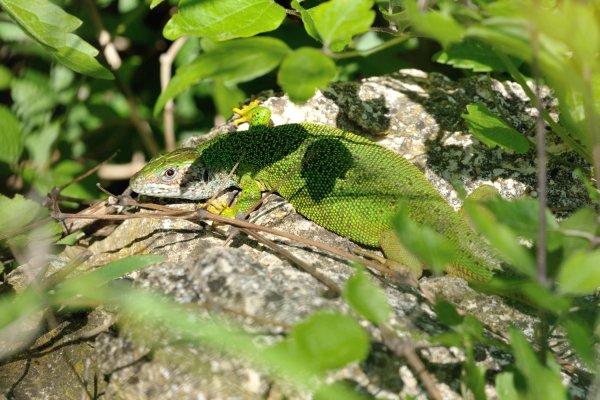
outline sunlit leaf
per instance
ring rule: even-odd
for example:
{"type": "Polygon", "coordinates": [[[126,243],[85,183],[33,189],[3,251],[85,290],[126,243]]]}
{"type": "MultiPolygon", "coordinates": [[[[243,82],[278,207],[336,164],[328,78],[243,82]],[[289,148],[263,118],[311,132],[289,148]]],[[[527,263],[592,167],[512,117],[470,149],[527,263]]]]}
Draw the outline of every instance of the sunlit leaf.
{"type": "Polygon", "coordinates": [[[0,142],[2,145],[2,149],[0,152],[0,162],[12,164],[16,163],[19,159],[23,150],[24,144],[24,139],[22,130],[19,121],[9,109],[1,105],[0,106],[0,142]]]}
{"type": "Polygon", "coordinates": [[[330,0],[313,7],[308,10],[320,39],[327,47],[333,51],[341,51],[349,44],[353,36],[368,31],[374,20],[375,14],[371,8],[373,7],[373,0],[330,0]]]}
{"type": "Polygon", "coordinates": [[[438,41],[445,47],[453,43],[458,42],[462,39],[464,32],[463,28],[451,15],[446,12],[431,10],[423,13],[419,11],[415,0],[407,0],[405,4],[407,16],[416,30],[438,41]]]}
{"type": "Polygon", "coordinates": [[[562,293],[579,294],[585,294],[592,293],[596,288],[600,287],[600,250],[589,252],[580,250],[574,252],[561,266],[558,277],[559,289],[562,293]]]}
{"type": "Polygon", "coordinates": [[[537,357],[523,333],[515,329],[511,329],[510,336],[515,359],[516,366],[520,372],[527,380],[527,384],[525,388],[526,394],[526,398],[533,399],[563,400],[567,398],[566,388],[562,385],[560,374],[547,366],[540,364],[537,357]]]}
{"type": "Polygon", "coordinates": [[[356,272],[347,282],[343,292],[344,298],[353,309],[363,317],[375,324],[382,324],[387,322],[391,315],[392,311],[387,300],[385,293],[372,282],[369,279],[364,272],[364,268],[357,266],[356,272]]]}
{"type": "Polygon", "coordinates": [[[181,36],[186,35],[205,37],[220,41],[253,36],[263,32],[271,31],[279,27],[286,15],[285,9],[272,0],[179,0],[179,12],[168,21],[163,32],[166,38],[174,40],[181,36]]]}
{"type": "Polygon", "coordinates": [[[498,145],[503,148],[512,150],[518,153],[526,153],[529,149],[529,141],[520,133],[513,128],[506,122],[487,108],[483,103],[474,103],[467,106],[468,114],[461,114],[462,118],[466,120],[470,132],[485,144],[492,148],[498,145]]]}
{"type": "Polygon", "coordinates": [[[471,221],[476,227],[479,232],[483,233],[486,238],[490,241],[492,245],[498,252],[498,256],[508,263],[520,272],[530,277],[534,277],[536,272],[535,264],[532,258],[526,249],[520,244],[517,236],[511,229],[504,225],[498,223],[495,217],[483,205],[467,202],[463,207],[471,221]]]}
{"type": "Polygon", "coordinates": [[[65,12],[58,6],[47,0],[0,0],[0,5],[21,28],[30,36],[39,43],[59,61],[76,72],[103,79],[113,79],[112,73],[106,69],[94,58],[99,53],[96,49],[76,35],[71,33],[81,25],[81,20],[65,12]]]}
{"type": "Polygon", "coordinates": [[[220,43],[208,52],[202,54],[195,60],[177,70],[176,74],[170,82],[167,88],[161,94],[154,108],[154,113],[158,114],[166,102],[196,83],[204,79],[212,79],[230,83],[246,82],[265,74],[275,68],[290,50],[285,43],[277,39],[266,37],[255,37],[257,38],[239,39],[220,43]]]}
{"type": "Polygon", "coordinates": [[[505,66],[500,58],[499,58],[491,47],[481,42],[474,40],[466,39],[461,42],[453,44],[446,49],[437,53],[433,57],[434,61],[445,64],[451,65],[456,68],[469,69],[478,72],[489,72],[493,71],[500,72],[505,71],[505,66]]]}
{"type": "Polygon", "coordinates": [[[336,67],[334,62],[327,56],[317,49],[311,48],[301,48],[286,56],[281,65],[278,75],[278,82],[287,93],[292,101],[298,103],[304,102],[310,98],[315,94],[316,89],[324,89],[332,81],[336,74],[336,67]]]}

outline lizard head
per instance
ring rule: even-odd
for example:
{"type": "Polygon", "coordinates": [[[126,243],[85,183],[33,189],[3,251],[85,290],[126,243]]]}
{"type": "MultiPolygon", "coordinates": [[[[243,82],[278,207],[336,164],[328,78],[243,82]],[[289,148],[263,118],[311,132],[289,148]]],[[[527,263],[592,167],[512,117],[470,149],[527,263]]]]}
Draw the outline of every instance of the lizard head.
{"type": "Polygon", "coordinates": [[[236,184],[234,180],[225,172],[212,169],[202,164],[200,154],[195,148],[181,148],[172,152],[166,153],[155,157],[130,179],[130,187],[137,193],[150,196],[159,197],[178,198],[192,200],[200,200],[209,198],[219,192],[236,184]]]}

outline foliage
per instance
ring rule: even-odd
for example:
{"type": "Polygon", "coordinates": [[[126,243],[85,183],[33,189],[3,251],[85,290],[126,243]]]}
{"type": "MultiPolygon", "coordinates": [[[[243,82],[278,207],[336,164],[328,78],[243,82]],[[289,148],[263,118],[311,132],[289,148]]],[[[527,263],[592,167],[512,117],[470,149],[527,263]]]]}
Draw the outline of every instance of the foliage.
{"type": "MultiPolygon", "coordinates": [[[[175,100],[175,120],[182,135],[206,131],[218,115],[227,117],[232,106],[264,90],[281,89],[295,102],[303,102],[333,81],[385,74],[407,65],[430,71],[441,70],[454,76],[485,74],[519,83],[536,108],[539,94],[531,87],[536,80],[549,86],[558,100],[559,120],[541,108],[542,120],[564,143],[595,167],[597,186],[600,175],[600,101],[600,5],[590,1],[491,1],[342,0],[277,2],[273,0],[127,0],[78,1],[72,0],[0,0],[0,102],[0,188],[0,254],[4,273],[34,255],[50,252],[77,241],[81,233],[57,241],[60,225],[49,220],[50,212],[36,203],[55,186],[66,185],[60,194],[85,199],[99,198],[96,173],[80,181],[71,182],[91,166],[118,151],[114,162],[128,163],[134,151],[157,152],[161,114],[170,100],[175,100]],[[176,73],[162,91],[159,85],[159,59],[175,39],[185,37],[185,43],[175,58],[176,73]],[[412,63],[410,53],[433,62],[412,63]]],[[[166,300],[113,280],[158,260],[147,256],[121,260],[89,273],[43,282],[18,294],[0,297],[0,326],[5,327],[44,309],[63,310],[105,304],[117,306],[125,318],[143,318],[145,323],[169,328],[172,335],[196,344],[203,343],[249,360],[270,373],[324,398],[359,396],[342,384],[325,384],[328,372],[365,359],[369,350],[369,336],[353,316],[329,313],[317,313],[291,329],[287,338],[269,347],[258,347],[247,334],[218,321],[207,320],[166,300]]],[[[485,289],[519,297],[557,331],[564,331],[572,347],[590,370],[597,372],[596,352],[600,327],[595,309],[580,308],[582,295],[592,295],[600,283],[598,206],[576,210],[561,221],[533,199],[505,200],[489,198],[465,201],[464,211],[472,225],[490,242],[518,279],[495,278],[485,289]],[[547,256],[546,274],[540,271],[536,256],[538,250],[547,256]],[[543,230],[539,215],[545,215],[543,230]]],[[[507,344],[487,338],[483,325],[471,315],[461,315],[447,302],[437,301],[435,313],[448,330],[435,338],[438,343],[463,348],[466,356],[461,379],[475,399],[485,398],[484,385],[492,380],[475,361],[476,346],[494,344],[513,354],[512,366],[493,378],[499,398],[568,398],[556,364],[543,346],[535,351],[521,332],[513,329],[507,344]]],[[[459,111],[469,131],[478,140],[501,151],[524,153],[537,150],[525,135],[500,116],[491,104],[474,103],[459,111]]],[[[404,244],[413,254],[439,273],[452,262],[455,249],[435,232],[399,214],[395,222],[404,244]]],[[[393,316],[385,295],[360,268],[345,286],[344,298],[358,316],[383,329],[393,316]]],[[[124,185],[105,177],[100,181],[117,191],[124,185]]],[[[580,173],[597,201],[597,189],[590,178],[580,173]]],[[[542,325],[537,336],[547,340],[550,331],[542,325]]]]}

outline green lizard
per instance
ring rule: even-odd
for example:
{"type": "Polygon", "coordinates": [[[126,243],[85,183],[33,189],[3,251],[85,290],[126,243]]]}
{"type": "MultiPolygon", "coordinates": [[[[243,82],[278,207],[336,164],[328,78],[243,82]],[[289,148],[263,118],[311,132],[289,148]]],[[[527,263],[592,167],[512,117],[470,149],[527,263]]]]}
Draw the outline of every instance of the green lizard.
{"type": "Polygon", "coordinates": [[[405,249],[395,235],[391,220],[401,206],[407,207],[409,216],[416,222],[430,227],[457,245],[458,256],[446,272],[473,281],[488,281],[493,275],[492,270],[498,266],[490,248],[446,202],[427,180],[418,168],[399,155],[355,134],[323,125],[304,123],[269,126],[270,109],[252,104],[236,111],[241,117],[236,122],[249,121],[250,130],[223,134],[202,143],[194,148],[183,148],[155,157],[144,168],[131,178],[130,186],[137,193],[151,196],[200,200],[207,199],[226,188],[237,187],[242,189],[235,205],[231,208],[225,207],[222,214],[231,217],[244,213],[261,197],[261,192],[267,191],[279,184],[277,192],[294,206],[301,215],[338,234],[366,246],[381,248],[392,268],[400,264],[410,269],[417,278],[421,275],[422,263],[405,249]]]}

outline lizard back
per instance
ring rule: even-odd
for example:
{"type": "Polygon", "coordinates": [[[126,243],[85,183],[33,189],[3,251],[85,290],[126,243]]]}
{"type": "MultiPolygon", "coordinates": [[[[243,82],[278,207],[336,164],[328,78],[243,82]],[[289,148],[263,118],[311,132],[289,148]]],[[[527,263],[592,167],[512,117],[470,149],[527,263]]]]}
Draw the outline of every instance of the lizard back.
{"type": "Polygon", "coordinates": [[[269,190],[284,180],[277,192],[290,202],[300,214],[328,229],[361,244],[378,247],[382,233],[392,229],[392,218],[402,205],[406,205],[410,217],[417,222],[429,226],[439,233],[455,242],[471,257],[489,259],[488,247],[454,211],[431,185],[418,168],[399,155],[369,140],[352,133],[318,124],[301,123],[268,127],[256,126],[247,131],[235,132],[219,136],[198,146],[203,164],[229,171],[239,162],[235,174],[238,180],[247,173],[269,190]]]}

